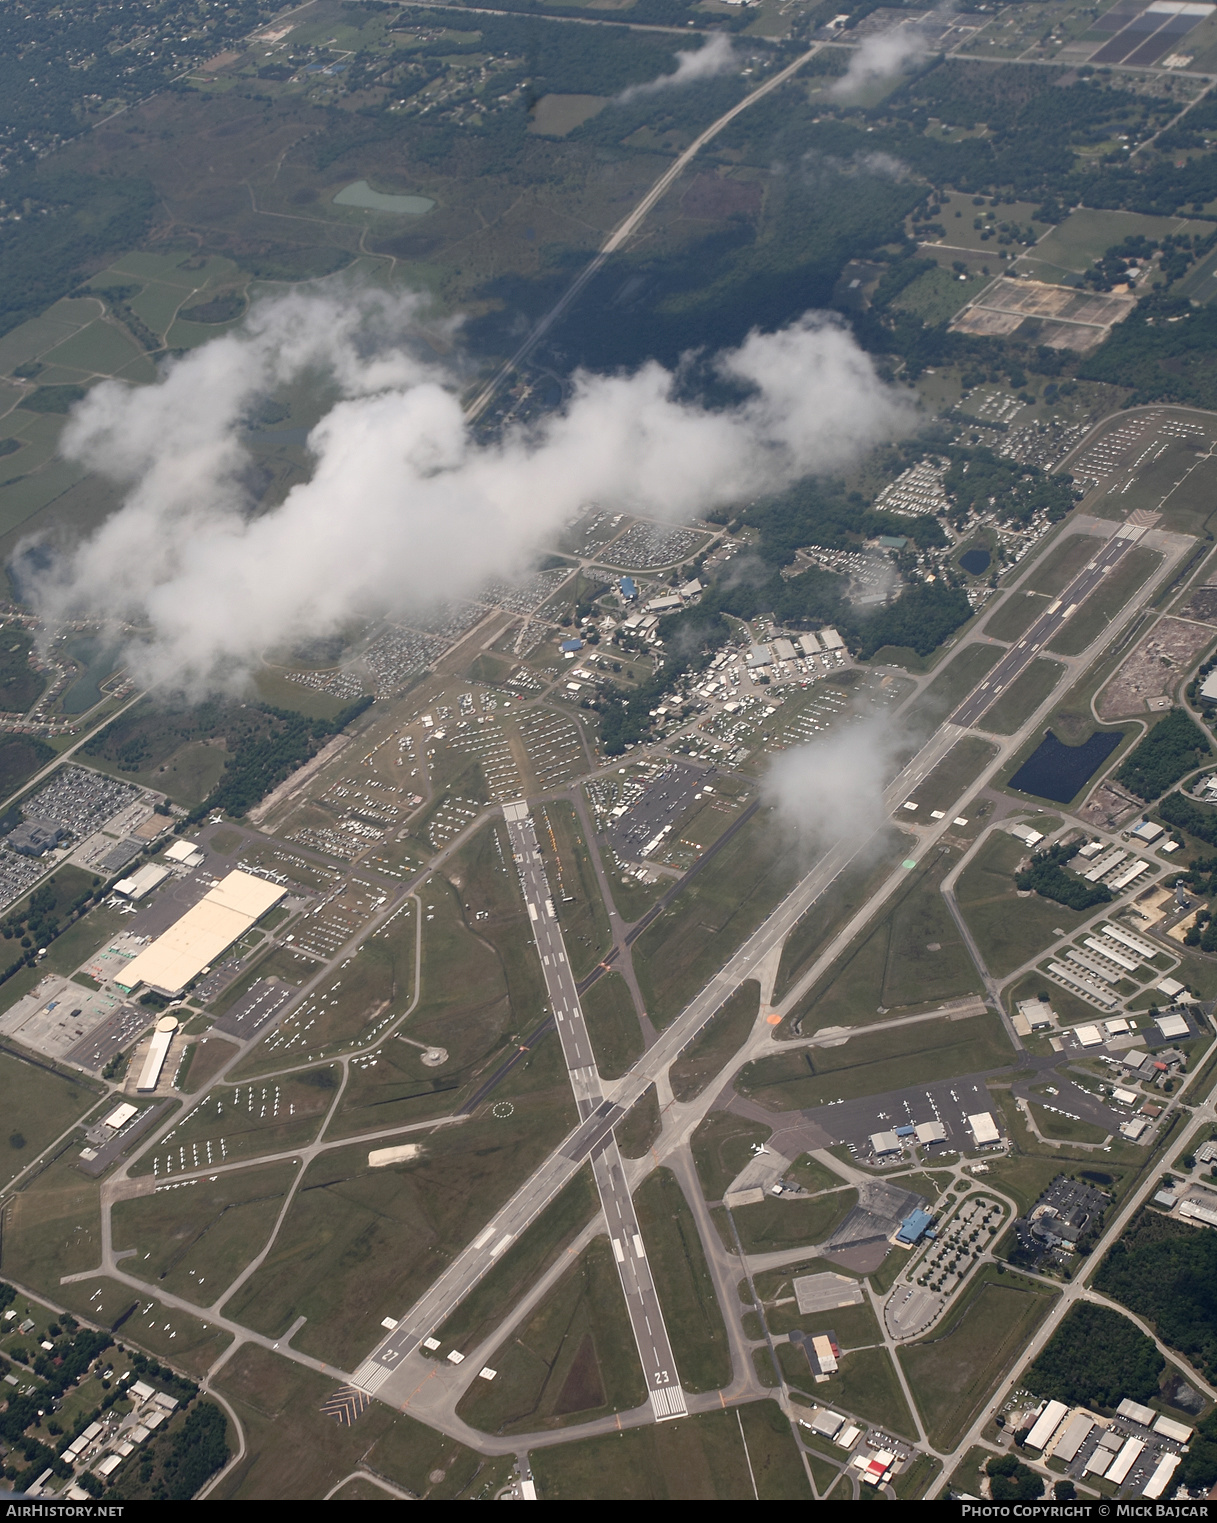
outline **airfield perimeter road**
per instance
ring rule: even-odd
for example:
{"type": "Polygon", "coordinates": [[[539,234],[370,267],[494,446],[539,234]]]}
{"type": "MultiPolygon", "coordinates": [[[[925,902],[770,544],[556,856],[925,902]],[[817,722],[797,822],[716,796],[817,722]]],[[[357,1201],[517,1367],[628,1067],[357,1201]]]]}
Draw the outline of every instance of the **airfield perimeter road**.
{"type": "MultiPolygon", "coordinates": [[[[602,1139],[604,1120],[594,1112],[512,1196],[473,1243],[463,1250],[356,1372],[355,1383],[397,1406],[409,1401],[426,1372],[406,1353],[435,1330],[491,1267],[498,1254],[528,1226],[563,1187],[602,1139]]],[[[622,1079],[604,1090],[623,1115],[660,1076],[742,982],[759,975],[797,923],[850,863],[869,847],[871,837],[837,844],[820,860],[622,1079]]],[[[1062,626],[1116,563],[1149,532],[1147,525],[1130,522],[1114,528],[1108,539],[1021,641],[1011,648],[992,672],[936,731],[884,792],[884,815],[890,817],[996,700],[1062,626]]],[[[860,918],[868,918],[899,882],[899,870],[882,885],[845,930],[851,935],[860,918]]],[[[826,957],[834,954],[840,935],[782,1002],[787,1009],[809,985],[826,957]]],[[[1192,542],[1177,536],[1160,536],[1175,549],[1150,587],[1165,577],[1192,542]]],[[[945,818],[936,829],[922,834],[919,850],[923,852],[950,823],[945,818]]],[[[1007,743],[1020,745],[1037,717],[1037,710],[1007,743]]],[[[1120,619],[1117,615],[1095,643],[1107,643],[1120,619]]],[[[1129,613],[1137,599],[1130,599],[1124,610],[1129,613]]]]}
{"type": "MultiPolygon", "coordinates": [[[[671,1346],[613,1129],[624,1114],[622,1107],[605,1098],[562,934],[554,910],[534,825],[525,802],[513,802],[502,807],[581,1124],[560,1152],[572,1173],[590,1156],[631,1324],[649,1389],[652,1412],[658,1422],[688,1415],[671,1346]]],[[[376,1395],[405,1360],[443,1319],[429,1292],[394,1329],[356,1373],[356,1383],[376,1395]]],[[[450,1309],[519,1234],[498,1220],[473,1243],[474,1256],[466,1268],[473,1277],[463,1290],[445,1275],[439,1306],[450,1309]]]]}

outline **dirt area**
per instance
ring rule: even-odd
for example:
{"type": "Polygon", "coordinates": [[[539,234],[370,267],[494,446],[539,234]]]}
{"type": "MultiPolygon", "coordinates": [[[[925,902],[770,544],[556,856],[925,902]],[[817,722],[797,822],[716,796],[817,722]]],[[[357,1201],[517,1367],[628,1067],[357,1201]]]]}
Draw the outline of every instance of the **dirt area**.
{"type": "Polygon", "coordinates": [[[1105,830],[1115,830],[1145,808],[1143,803],[1111,781],[1103,781],[1094,791],[1083,806],[1077,811],[1077,815],[1085,823],[1105,830]]]}
{"type": "Polygon", "coordinates": [[[979,299],[958,314],[951,324],[951,330],[989,336],[1012,333],[1027,319],[1037,319],[1043,324],[1036,336],[1039,345],[1083,351],[1093,348],[1105,338],[1111,326],[1127,317],[1135,305],[1135,298],[1106,294],[1081,293],[1077,288],[1002,278],[986,289],[979,299]]]}
{"type": "Polygon", "coordinates": [[[1217,625],[1217,585],[1206,585],[1197,588],[1186,606],[1180,613],[1181,617],[1205,623],[1217,625]]]}
{"type": "Polygon", "coordinates": [[[1170,696],[1200,653],[1214,638],[1212,629],[1176,618],[1162,618],[1125,660],[1099,696],[1096,709],[1102,719],[1117,719],[1169,706],[1170,696]]]}

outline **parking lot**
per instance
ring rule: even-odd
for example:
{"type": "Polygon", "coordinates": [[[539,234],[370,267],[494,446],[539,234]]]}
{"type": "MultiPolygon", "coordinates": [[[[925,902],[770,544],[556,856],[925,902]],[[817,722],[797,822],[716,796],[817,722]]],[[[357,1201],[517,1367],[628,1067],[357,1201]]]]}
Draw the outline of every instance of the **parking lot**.
{"type": "MultiPolygon", "coordinates": [[[[973,1150],[975,1145],[966,1118],[977,1113],[989,1113],[1000,1128],[1001,1118],[980,1074],[957,1079],[936,1081],[881,1095],[828,1103],[803,1113],[836,1143],[843,1143],[861,1160],[871,1165],[889,1162],[894,1167],[907,1163],[912,1153],[913,1138],[905,1139],[905,1150],[887,1160],[874,1158],[870,1145],[871,1134],[937,1120],[947,1129],[947,1140],[919,1149],[926,1160],[973,1150]]],[[[780,1141],[781,1127],[775,1130],[773,1144],[786,1153],[790,1149],[780,1141]]]]}
{"type": "MultiPolygon", "coordinates": [[[[37,988],[14,1005],[0,1017],[0,1030],[15,1038],[25,1046],[54,1058],[66,1058],[112,1017],[124,1002],[119,996],[106,990],[91,990],[66,978],[50,976],[41,981],[37,988]]],[[[146,1024],[151,1012],[143,1011],[141,1023],[146,1024]]]]}
{"type": "Polygon", "coordinates": [[[674,827],[693,803],[695,796],[713,775],[702,769],[674,762],[658,774],[650,785],[610,827],[607,833],[610,845],[622,860],[639,860],[664,829],[674,827]]]}

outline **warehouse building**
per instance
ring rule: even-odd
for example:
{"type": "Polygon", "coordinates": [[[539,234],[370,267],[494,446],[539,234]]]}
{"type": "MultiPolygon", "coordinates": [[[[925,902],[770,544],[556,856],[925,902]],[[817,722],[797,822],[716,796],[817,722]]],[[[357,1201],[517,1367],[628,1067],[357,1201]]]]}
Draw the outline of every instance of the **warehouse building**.
{"type": "Polygon", "coordinates": [[[901,1141],[894,1131],[890,1130],[871,1134],[869,1139],[872,1150],[877,1157],[881,1157],[900,1153],[902,1149],[901,1141]]]}
{"type": "Polygon", "coordinates": [[[119,881],[114,887],[114,892],[130,900],[137,900],[147,895],[169,876],[168,869],[155,863],[147,863],[132,875],[119,881]]]}
{"type": "Polygon", "coordinates": [[[1069,1411],[1067,1404],[1052,1399],[1046,1403],[1027,1435],[1025,1442],[1027,1447],[1041,1449],[1046,1448],[1069,1411]]]}
{"type": "Polygon", "coordinates": [[[169,997],[176,997],[286,894],[284,888],[236,869],[212,888],[207,895],[140,953],[115,978],[118,987],[130,993],[143,986],[169,997]]]}
{"type": "Polygon", "coordinates": [[[976,1146],[982,1146],[1000,1141],[1000,1133],[990,1113],[979,1113],[967,1117],[967,1124],[972,1133],[976,1146]]]}

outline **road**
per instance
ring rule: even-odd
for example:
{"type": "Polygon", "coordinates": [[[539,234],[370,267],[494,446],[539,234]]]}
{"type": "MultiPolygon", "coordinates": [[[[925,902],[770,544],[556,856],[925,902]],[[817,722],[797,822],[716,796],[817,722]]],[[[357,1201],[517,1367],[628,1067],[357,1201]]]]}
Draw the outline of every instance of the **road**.
{"type": "Polygon", "coordinates": [[[974,725],[1058,632],[1090,593],[1094,591],[1128,550],[1148,533],[1148,526],[1128,522],[1121,527],[997,664],[992,671],[951,715],[951,722],[965,728],[974,725]]]}
{"type": "MultiPolygon", "coordinates": [[[[449,1314],[492,1265],[496,1257],[540,1214],[620,1116],[653,1084],[741,983],[759,975],[796,925],[851,862],[867,850],[873,838],[854,837],[828,851],[620,1081],[602,1087],[605,1098],[515,1194],[356,1372],[356,1383],[399,1404],[417,1387],[418,1367],[402,1372],[404,1380],[385,1387],[390,1374],[449,1314]]],[[[881,815],[887,821],[967,731],[967,724],[976,724],[1010,683],[1072,614],[1076,606],[1147,531],[1142,525],[1124,525],[1103,544],[1054,605],[955,710],[885,790],[881,815]]],[[[776,1013],[787,1013],[840,948],[892,893],[906,871],[901,865],[892,872],[783,999],[776,1013]]],[[[578,1069],[592,1063],[581,1016],[571,1033],[573,1061],[578,1069]]],[[[1038,709],[1014,735],[1004,739],[1004,753],[1022,744],[1037,719],[1038,709]]],[[[946,818],[934,828],[920,831],[920,856],[951,823],[946,818]]],[[[1172,557],[1168,555],[1162,571],[1138,592],[1147,597],[1161,576],[1169,574],[1172,557]]],[[[571,982],[571,996],[554,1008],[565,1012],[578,1004],[571,982]]],[[[557,968],[551,954],[547,975],[557,968]]],[[[1134,611],[1136,597],[1125,608],[1134,611]]]]}
{"type": "MultiPolygon", "coordinates": [[[[534,824],[524,801],[504,804],[503,811],[581,1124],[560,1148],[555,1169],[569,1176],[590,1159],[642,1367],[646,1374],[652,1412],[657,1422],[688,1415],[674,1357],[613,1128],[625,1113],[623,1107],[605,1098],[559,923],[555,914],[534,824]]],[[[442,1296],[435,1302],[430,1295],[397,1324],[356,1373],[355,1383],[387,1400],[407,1397],[416,1376],[404,1362],[467,1294],[551,1197],[529,1191],[515,1213],[499,1216],[454,1263],[442,1280],[442,1296]],[[400,1369],[406,1389],[397,1392],[391,1378],[400,1369]]]]}
{"type": "Polygon", "coordinates": [[[745,97],[703,131],[662,174],[629,215],[615,228],[601,248],[552,308],[539,321],[517,349],[466,407],[466,415],[471,420],[478,418],[496,395],[506,380],[568,308],[614,253],[629,239],[649,213],[700,150],[742,112],[793,76],[823,45],[818,43],[745,97]]]}

